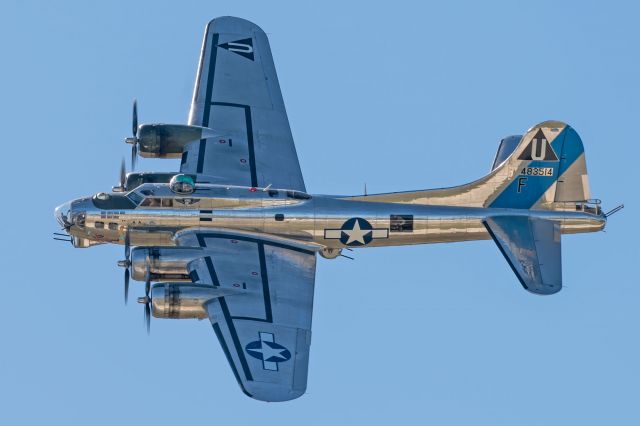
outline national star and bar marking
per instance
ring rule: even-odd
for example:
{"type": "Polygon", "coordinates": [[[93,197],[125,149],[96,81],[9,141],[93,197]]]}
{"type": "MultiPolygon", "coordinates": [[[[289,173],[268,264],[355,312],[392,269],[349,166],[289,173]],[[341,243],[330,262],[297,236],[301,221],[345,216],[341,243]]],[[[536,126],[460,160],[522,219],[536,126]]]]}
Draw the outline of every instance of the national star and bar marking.
{"type": "Polygon", "coordinates": [[[259,332],[259,340],[251,342],[245,346],[246,352],[253,357],[262,361],[263,365],[263,369],[273,371],[278,371],[278,363],[288,361],[291,357],[291,352],[283,346],[275,342],[274,333],[259,332]]]}
{"type": "Polygon", "coordinates": [[[349,246],[360,246],[368,244],[374,239],[388,238],[389,234],[388,228],[375,228],[365,219],[357,217],[353,217],[344,222],[340,229],[324,229],[324,239],[339,239],[342,244],[349,246]]]}

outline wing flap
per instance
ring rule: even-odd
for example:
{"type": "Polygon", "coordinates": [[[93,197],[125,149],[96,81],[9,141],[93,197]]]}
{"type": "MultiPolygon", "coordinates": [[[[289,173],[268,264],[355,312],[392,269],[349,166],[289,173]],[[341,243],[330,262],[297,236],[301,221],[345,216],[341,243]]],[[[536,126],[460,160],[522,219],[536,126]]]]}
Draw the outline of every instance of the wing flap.
{"type": "Polygon", "coordinates": [[[485,219],[484,224],[493,239],[510,265],[524,288],[532,293],[544,295],[557,293],[562,288],[560,223],[553,221],[523,216],[499,216],[485,219]]]}

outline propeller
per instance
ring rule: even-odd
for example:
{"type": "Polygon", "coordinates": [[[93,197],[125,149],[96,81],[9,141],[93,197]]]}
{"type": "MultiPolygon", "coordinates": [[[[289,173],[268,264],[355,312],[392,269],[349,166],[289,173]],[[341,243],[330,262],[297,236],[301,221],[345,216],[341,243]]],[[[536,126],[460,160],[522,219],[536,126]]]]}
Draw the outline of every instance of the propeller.
{"type": "Polygon", "coordinates": [[[115,192],[124,192],[126,188],[126,169],[125,160],[123,156],[121,163],[119,177],[119,185],[117,186],[112,187],[112,191],[115,192]]]}
{"type": "Polygon", "coordinates": [[[126,305],[128,301],[128,297],[130,276],[130,268],[131,264],[130,257],[130,241],[129,230],[127,229],[125,236],[125,243],[124,241],[125,249],[125,260],[118,261],[118,266],[125,268],[124,279],[124,300],[126,305]]]}
{"type": "Polygon", "coordinates": [[[150,310],[151,299],[149,295],[150,289],[150,283],[151,277],[149,259],[147,256],[147,264],[145,276],[145,296],[137,299],[138,303],[145,305],[144,314],[144,319],[146,327],[147,334],[150,334],[150,328],[151,308],[150,310]]]}
{"type": "Polygon", "coordinates": [[[125,138],[125,143],[132,144],[131,165],[133,171],[135,168],[137,157],[137,152],[139,140],[137,136],[138,132],[138,119],[137,104],[137,100],[134,99],[133,105],[132,120],[132,137],[125,138]]]}
{"type": "Polygon", "coordinates": [[[126,176],[126,167],[124,157],[123,157],[121,161],[120,174],[120,187],[125,188],[126,176]]]}

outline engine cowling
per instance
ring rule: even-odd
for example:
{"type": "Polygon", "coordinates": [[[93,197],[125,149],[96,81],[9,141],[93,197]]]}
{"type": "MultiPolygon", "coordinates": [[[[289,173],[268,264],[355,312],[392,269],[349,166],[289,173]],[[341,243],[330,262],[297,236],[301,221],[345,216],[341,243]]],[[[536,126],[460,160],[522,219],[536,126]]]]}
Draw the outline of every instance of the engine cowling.
{"type": "Polygon", "coordinates": [[[172,247],[135,247],[131,252],[132,279],[142,281],[146,280],[147,262],[149,266],[150,277],[152,281],[171,281],[190,282],[191,279],[188,274],[187,267],[188,263],[201,256],[201,249],[194,248],[172,247]]]}
{"type": "Polygon", "coordinates": [[[197,126],[174,124],[143,124],[138,128],[136,137],[131,139],[131,143],[137,142],[139,155],[146,158],[180,158],[185,147],[189,143],[200,139],[204,139],[219,136],[213,129],[197,126]]]}
{"type": "Polygon", "coordinates": [[[151,312],[154,317],[159,318],[182,319],[203,319],[208,317],[205,305],[208,301],[225,295],[225,291],[215,287],[180,283],[160,283],[152,286],[151,293],[151,312]]]}

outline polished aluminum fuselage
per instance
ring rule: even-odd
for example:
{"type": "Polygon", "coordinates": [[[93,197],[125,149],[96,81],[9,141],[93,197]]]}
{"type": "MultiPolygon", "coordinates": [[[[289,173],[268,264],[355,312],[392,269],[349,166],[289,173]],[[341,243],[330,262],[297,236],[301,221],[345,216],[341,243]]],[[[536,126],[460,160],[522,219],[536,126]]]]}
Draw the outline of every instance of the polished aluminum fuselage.
{"type": "Polygon", "coordinates": [[[523,215],[559,221],[563,233],[591,232],[601,230],[606,222],[604,215],[580,211],[554,210],[533,210],[391,203],[377,201],[369,202],[366,197],[322,196],[291,197],[292,191],[213,185],[199,185],[195,193],[189,197],[179,196],[170,192],[166,184],[146,184],[137,189],[165,201],[154,207],[141,205],[134,208],[99,209],[91,197],[73,201],[70,206],[75,212],[82,211],[85,215],[83,227],[74,224],[67,230],[74,238],[75,246],[87,247],[96,243],[123,243],[125,232],[129,231],[132,245],[145,246],[173,246],[175,233],[185,229],[202,228],[264,234],[295,240],[318,249],[331,248],[388,246],[478,240],[491,238],[482,222],[485,218],[500,215],[523,215]],[[352,218],[361,218],[368,222],[380,237],[355,246],[339,238],[329,238],[344,227],[345,223],[352,218]],[[391,217],[412,217],[411,230],[394,229],[390,222],[391,217]]]}

